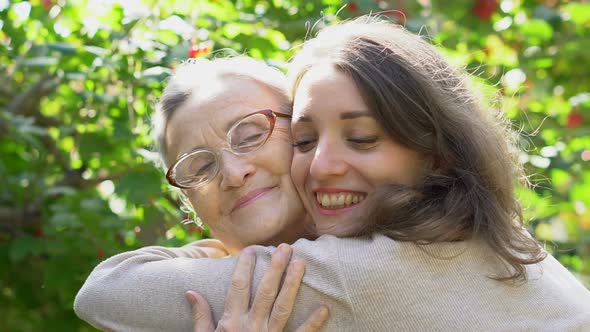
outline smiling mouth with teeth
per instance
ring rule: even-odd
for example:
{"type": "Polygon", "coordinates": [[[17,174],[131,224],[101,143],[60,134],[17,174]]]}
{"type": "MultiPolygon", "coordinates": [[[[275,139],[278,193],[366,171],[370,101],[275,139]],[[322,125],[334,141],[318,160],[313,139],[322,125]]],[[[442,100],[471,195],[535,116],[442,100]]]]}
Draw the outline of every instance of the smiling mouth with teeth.
{"type": "Polygon", "coordinates": [[[348,207],[361,202],[366,198],[366,194],[354,193],[347,192],[339,193],[324,193],[316,192],[316,199],[322,208],[329,209],[338,209],[348,207]]]}

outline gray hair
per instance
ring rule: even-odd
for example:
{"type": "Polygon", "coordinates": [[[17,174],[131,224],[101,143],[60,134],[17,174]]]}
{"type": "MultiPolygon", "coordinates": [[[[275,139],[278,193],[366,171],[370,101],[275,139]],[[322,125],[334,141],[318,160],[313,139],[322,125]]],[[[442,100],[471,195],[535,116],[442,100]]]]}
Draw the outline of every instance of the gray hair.
{"type": "Polygon", "coordinates": [[[152,119],[152,137],[155,143],[155,149],[159,154],[162,166],[168,167],[166,158],[167,154],[165,141],[166,125],[173,115],[190,97],[197,89],[206,89],[208,84],[212,81],[230,77],[244,78],[262,84],[275,92],[281,103],[281,112],[291,114],[292,109],[288,91],[286,77],[281,71],[261,61],[244,56],[236,56],[210,60],[206,59],[189,59],[177,68],[175,74],[171,76],[161,98],[155,106],[155,113],[152,119]]]}

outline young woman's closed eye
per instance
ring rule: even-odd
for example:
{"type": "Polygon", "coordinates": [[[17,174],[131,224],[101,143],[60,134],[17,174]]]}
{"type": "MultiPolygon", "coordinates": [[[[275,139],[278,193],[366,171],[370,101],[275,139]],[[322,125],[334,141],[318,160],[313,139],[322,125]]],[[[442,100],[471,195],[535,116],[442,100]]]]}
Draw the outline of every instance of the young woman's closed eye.
{"type": "Polygon", "coordinates": [[[315,147],[315,144],[317,140],[316,138],[300,138],[302,139],[294,140],[293,147],[297,149],[298,152],[304,153],[309,151],[315,147]]]}
{"type": "Polygon", "coordinates": [[[354,136],[356,137],[347,138],[347,142],[348,142],[351,148],[356,149],[363,150],[367,150],[371,149],[377,145],[378,143],[378,136],[354,136]]]}
{"type": "MultiPolygon", "coordinates": [[[[370,131],[364,131],[352,130],[352,133],[344,133],[342,139],[343,142],[350,148],[354,150],[369,150],[377,146],[381,137],[377,134],[367,133],[370,131]]],[[[317,133],[312,134],[308,133],[298,134],[295,128],[293,135],[293,147],[295,147],[298,152],[304,153],[309,151],[314,148],[317,143],[318,137],[317,133]]]]}

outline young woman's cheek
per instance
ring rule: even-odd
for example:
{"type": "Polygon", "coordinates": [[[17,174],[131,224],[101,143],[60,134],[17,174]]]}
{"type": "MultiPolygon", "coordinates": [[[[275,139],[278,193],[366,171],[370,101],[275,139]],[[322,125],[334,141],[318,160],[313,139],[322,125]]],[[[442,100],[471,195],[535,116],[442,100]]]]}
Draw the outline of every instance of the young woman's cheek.
{"type": "Polygon", "coordinates": [[[424,162],[412,151],[405,149],[401,149],[397,147],[391,147],[386,145],[384,149],[377,149],[373,152],[359,155],[357,157],[356,169],[375,187],[386,184],[395,183],[410,185],[414,184],[424,168],[424,162]]]}

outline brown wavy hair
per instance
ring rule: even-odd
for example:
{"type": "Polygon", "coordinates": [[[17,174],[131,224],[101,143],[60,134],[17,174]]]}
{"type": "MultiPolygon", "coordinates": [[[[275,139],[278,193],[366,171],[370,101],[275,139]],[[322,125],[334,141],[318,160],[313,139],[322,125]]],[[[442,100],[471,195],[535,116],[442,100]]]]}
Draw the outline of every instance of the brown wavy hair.
{"type": "Polygon", "coordinates": [[[378,232],[400,241],[411,241],[422,244],[479,238],[486,242],[506,266],[506,271],[490,277],[498,280],[526,281],[526,265],[541,262],[547,254],[524,228],[521,207],[514,194],[515,185],[524,178],[513,142],[516,135],[511,132],[506,122],[482,105],[481,99],[468,88],[466,74],[450,65],[431,44],[400,26],[372,17],[365,17],[324,28],[315,38],[306,42],[292,61],[289,73],[293,94],[303,76],[314,64],[332,65],[353,79],[367,105],[374,113],[378,121],[395,141],[423,155],[432,162],[432,171],[413,187],[391,184],[377,190],[373,195],[361,234],[366,235],[378,232]]]}

